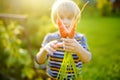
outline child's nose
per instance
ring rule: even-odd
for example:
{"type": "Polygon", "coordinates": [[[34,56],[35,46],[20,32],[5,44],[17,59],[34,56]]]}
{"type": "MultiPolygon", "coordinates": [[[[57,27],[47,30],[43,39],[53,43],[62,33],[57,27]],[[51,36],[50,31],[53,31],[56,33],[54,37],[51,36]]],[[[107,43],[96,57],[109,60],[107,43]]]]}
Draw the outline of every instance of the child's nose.
{"type": "Polygon", "coordinates": [[[69,24],[68,23],[68,19],[63,19],[64,26],[65,25],[69,24]]]}
{"type": "Polygon", "coordinates": [[[69,19],[66,18],[63,18],[62,21],[65,22],[69,19]]]}

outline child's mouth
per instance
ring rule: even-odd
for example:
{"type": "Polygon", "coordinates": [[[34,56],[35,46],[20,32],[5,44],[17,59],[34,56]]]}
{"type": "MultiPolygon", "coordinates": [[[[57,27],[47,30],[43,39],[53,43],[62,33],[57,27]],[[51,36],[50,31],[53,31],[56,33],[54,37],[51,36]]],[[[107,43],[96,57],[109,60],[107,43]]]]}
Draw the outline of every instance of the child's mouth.
{"type": "Polygon", "coordinates": [[[69,26],[64,26],[68,29],[69,29],[69,26]]]}

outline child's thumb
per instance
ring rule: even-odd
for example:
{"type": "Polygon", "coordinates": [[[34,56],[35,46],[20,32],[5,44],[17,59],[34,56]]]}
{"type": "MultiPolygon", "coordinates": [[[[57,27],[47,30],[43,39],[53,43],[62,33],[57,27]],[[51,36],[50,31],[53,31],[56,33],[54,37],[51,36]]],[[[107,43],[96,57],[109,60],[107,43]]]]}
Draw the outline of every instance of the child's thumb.
{"type": "Polygon", "coordinates": [[[56,40],[52,41],[53,44],[55,45],[59,42],[56,40]]]}

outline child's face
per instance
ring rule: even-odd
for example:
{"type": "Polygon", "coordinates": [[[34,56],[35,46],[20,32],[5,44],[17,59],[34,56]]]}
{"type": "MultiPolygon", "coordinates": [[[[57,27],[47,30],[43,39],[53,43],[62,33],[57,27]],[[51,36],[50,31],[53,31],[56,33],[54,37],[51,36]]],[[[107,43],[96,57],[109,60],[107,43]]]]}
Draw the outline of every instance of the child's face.
{"type": "Polygon", "coordinates": [[[59,12],[59,15],[63,23],[67,29],[69,29],[73,19],[74,15],[74,13],[69,11],[63,11],[59,12]]]}

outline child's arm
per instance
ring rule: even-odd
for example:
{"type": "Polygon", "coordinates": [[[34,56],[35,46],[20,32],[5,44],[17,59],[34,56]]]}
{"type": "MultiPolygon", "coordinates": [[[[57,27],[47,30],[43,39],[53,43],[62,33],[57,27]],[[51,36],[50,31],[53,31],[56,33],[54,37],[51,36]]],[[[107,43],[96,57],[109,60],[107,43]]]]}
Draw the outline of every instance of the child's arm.
{"type": "Polygon", "coordinates": [[[40,49],[41,50],[37,53],[36,57],[36,61],[40,64],[43,64],[46,60],[48,53],[49,55],[53,55],[53,54],[56,50],[57,48],[62,46],[62,44],[57,42],[56,40],[54,41],[52,41],[50,42],[40,49]]]}
{"type": "Polygon", "coordinates": [[[37,53],[36,57],[36,61],[38,64],[42,64],[46,62],[45,61],[47,57],[47,53],[44,48],[41,48],[39,52],[37,53]]]}
{"type": "Polygon", "coordinates": [[[85,63],[89,62],[91,59],[91,53],[87,50],[74,39],[63,39],[63,40],[65,47],[65,51],[67,51],[71,52],[76,53],[80,60],[85,63]]]}

